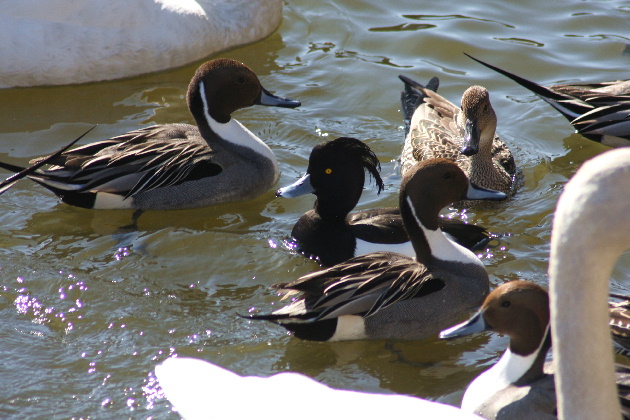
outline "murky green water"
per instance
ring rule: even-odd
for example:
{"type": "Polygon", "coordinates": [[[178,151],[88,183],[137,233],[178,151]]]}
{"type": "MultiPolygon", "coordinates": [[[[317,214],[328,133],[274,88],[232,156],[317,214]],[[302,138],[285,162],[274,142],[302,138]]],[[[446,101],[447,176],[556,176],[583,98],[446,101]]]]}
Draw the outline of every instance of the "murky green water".
{"type": "MultiPolygon", "coordinates": [[[[501,337],[486,335],[459,341],[309,343],[290,338],[279,326],[244,321],[236,316],[252,307],[271,309],[277,298],[268,286],[316,270],[315,264],[289,252],[282,244],[296,219],[313,204],[312,196],[289,201],[276,199],[272,190],[252,202],[186,211],[150,212],[141,217],[138,232],[121,234],[117,228],[130,222],[130,211],[92,211],[68,207],[34,183],[23,182],[0,199],[0,418],[177,418],[158,391],[152,371],[155,364],[172,354],[201,357],[244,374],[263,375],[290,370],[304,373],[335,387],[381,392],[406,393],[457,404],[470,378],[496,360],[507,342],[501,337]]],[[[363,208],[396,205],[399,180],[395,164],[403,142],[398,73],[403,73],[422,82],[437,74],[441,80],[440,92],[456,102],[469,84],[484,84],[490,91],[499,119],[499,131],[513,151],[525,176],[525,186],[514,199],[496,208],[467,211],[468,220],[511,235],[482,256],[495,285],[517,277],[545,284],[552,213],[562,186],[583,161],[607,149],[572,133],[569,124],[546,104],[517,85],[464,57],[463,51],[545,84],[567,81],[595,81],[628,78],[627,34],[630,5],[621,1],[483,1],[465,5],[461,2],[286,0],[281,29],[262,42],[220,54],[249,64],[258,74],[267,89],[302,100],[303,106],[295,111],[260,107],[239,111],[237,118],[269,143],[279,159],[282,175],[278,186],[289,184],[305,171],[310,148],[321,141],[343,135],[364,139],[382,160],[387,189],[379,196],[369,184],[360,203],[363,208]]],[[[185,89],[198,63],[173,71],[114,82],[62,87],[0,90],[0,159],[24,164],[31,158],[55,150],[94,124],[100,124],[83,142],[106,138],[153,123],[193,122],[184,103],[185,89]]],[[[626,254],[614,273],[613,288],[621,292],[630,288],[630,259],[626,254]]]]}

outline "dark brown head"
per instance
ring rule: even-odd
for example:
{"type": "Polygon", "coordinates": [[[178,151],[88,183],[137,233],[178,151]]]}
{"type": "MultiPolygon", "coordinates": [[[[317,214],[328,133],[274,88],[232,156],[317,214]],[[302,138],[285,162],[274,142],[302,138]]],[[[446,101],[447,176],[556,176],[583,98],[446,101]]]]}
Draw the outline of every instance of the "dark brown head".
{"type": "Polygon", "coordinates": [[[272,95],[264,89],[255,73],[243,63],[230,59],[222,58],[209,61],[203,64],[198,68],[189,85],[187,96],[188,105],[191,112],[199,124],[207,124],[207,118],[209,117],[220,123],[227,123],[230,119],[230,115],[235,111],[255,104],[286,107],[296,107],[301,104],[297,101],[282,98],[272,95]]]}

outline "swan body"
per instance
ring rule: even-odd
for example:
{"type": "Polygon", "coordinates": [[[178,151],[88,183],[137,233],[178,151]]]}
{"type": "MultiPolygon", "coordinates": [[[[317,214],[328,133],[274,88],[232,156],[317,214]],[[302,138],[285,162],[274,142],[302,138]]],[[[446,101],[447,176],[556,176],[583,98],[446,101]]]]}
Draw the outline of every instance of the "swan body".
{"type": "Polygon", "coordinates": [[[376,394],[333,389],[301,374],[289,372],[277,374],[266,378],[256,377],[242,377],[228,370],[199,359],[174,357],[166,360],[155,368],[155,373],[166,396],[185,420],[212,419],[241,419],[274,420],[284,415],[294,415],[305,420],[327,418],[360,418],[364,420],[392,418],[479,420],[478,416],[463,412],[455,407],[410,396],[387,394],[376,394]],[[314,402],[320,409],[314,408],[314,402]]]}
{"type": "Polygon", "coordinates": [[[90,0],[5,0],[0,11],[0,37],[4,40],[0,45],[0,88],[23,86],[74,84],[128,77],[185,65],[226,49],[254,42],[271,34],[280,24],[282,16],[282,0],[276,0],[90,0]]]}

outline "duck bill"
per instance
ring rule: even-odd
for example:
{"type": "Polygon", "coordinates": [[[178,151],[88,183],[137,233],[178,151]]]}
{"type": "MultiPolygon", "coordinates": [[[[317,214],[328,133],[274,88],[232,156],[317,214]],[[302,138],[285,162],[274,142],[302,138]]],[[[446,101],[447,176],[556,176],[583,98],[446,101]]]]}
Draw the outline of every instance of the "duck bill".
{"type": "Polygon", "coordinates": [[[308,173],[294,183],[288,186],[284,187],[280,189],[276,192],[276,196],[286,198],[292,198],[311,193],[314,193],[314,189],[311,184],[310,179],[310,175],[308,173]]]}
{"type": "Polygon", "coordinates": [[[484,200],[499,201],[507,199],[507,194],[493,190],[488,189],[480,187],[476,185],[469,181],[469,186],[464,198],[462,199],[477,200],[484,200]]]}
{"type": "Polygon", "coordinates": [[[463,155],[467,156],[471,156],[475,154],[479,151],[480,133],[479,126],[477,118],[471,119],[467,119],[465,124],[464,143],[460,151],[463,155]]]}
{"type": "Polygon", "coordinates": [[[261,88],[261,94],[255,104],[267,106],[271,106],[291,108],[295,108],[300,106],[301,102],[297,100],[287,98],[283,98],[272,94],[264,88],[261,88]]]}
{"type": "Polygon", "coordinates": [[[488,330],[489,328],[483,317],[483,311],[479,310],[478,312],[465,322],[456,325],[440,332],[439,338],[444,339],[452,339],[479,333],[488,330]]]}

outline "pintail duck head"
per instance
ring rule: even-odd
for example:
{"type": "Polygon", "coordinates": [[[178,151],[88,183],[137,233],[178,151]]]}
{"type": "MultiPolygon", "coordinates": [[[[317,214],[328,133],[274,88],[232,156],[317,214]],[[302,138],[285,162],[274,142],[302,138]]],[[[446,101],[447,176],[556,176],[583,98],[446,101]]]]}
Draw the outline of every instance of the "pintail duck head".
{"type": "Polygon", "coordinates": [[[318,213],[327,212],[332,215],[344,217],[355,207],[359,200],[365,181],[365,174],[366,170],[374,179],[380,193],[385,186],[379,173],[380,165],[378,158],[366,144],[356,138],[342,137],[314,147],[310,155],[307,173],[292,185],[277,190],[277,197],[291,198],[310,193],[317,195],[315,207],[318,213]]]}
{"type": "Polygon", "coordinates": [[[211,120],[221,123],[229,123],[231,114],[237,110],[257,104],[261,105],[294,108],[302,104],[298,101],[273,95],[263,88],[256,74],[244,64],[235,60],[222,58],[209,61],[203,64],[198,68],[189,85],[187,96],[187,100],[190,111],[196,120],[200,130],[209,125],[211,120]]]}
{"type": "MultiPolygon", "coordinates": [[[[488,370],[479,375],[467,388],[462,401],[462,409],[470,412],[481,413],[488,418],[499,418],[498,414],[524,396],[522,392],[512,393],[505,391],[514,387],[543,388],[547,377],[543,370],[547,353],[551,345],[549,329],[550,312],[548,295],[546,291],[534,283],[523,281],[511,281],[500,286],[487,296],[479,311],[468,320],[441,332],[440,338],[456,338],[489,330],[508,335],[510,339],[509,347],[498,362],[488,370]]],[[[536,411],[545,412],[545,407],[533,407],[536,411]]],[[[523,404],[535,404],[532,399],[523,404]]]]}
{"type": "MultiPolygon", "coordinates": [[[[504,200],[507,194],[482,188],[472,184],[456,163],[450,160],[441,158],[425,160],[417,163],[406,172],[401,183],[400,202],[399,202],[404,225],[413,244],[418,261],[426,263],[435,253],[429,245],[431,232],[439,232],[439,214],[442,208],[461,200],[504,200]]],[[[442,236],[437,234],[436,238],[442,236]]]]}
{"type": "Polygon", "coordinates": [[[547,332],[549,324],[549,300],[548,293],[541,287],[534,283],[525,281],[511,281],[500,286],[488,295],[478,312],[465,322],[443,331],[440,334],[440,338],[455,338],[489,330],[510,336],[509,348],[512,353],[522,356],[528,356],[536,352],[547,332]]]}
{"type": "Polygon", "coordinates": [[[485,87],[479,86],[471,86],[463,93],[461,103],[462,115],[459,117],[464,119],[462,122],[465,129],[464,140],[464,145],[461,150],[461,153],[467,156],[471,156],[477,153],[481,148],[490,152],[494,138],[497,125],[497,118],[494,110],[490,102],[490,96],[488,91],[485,87]]]}

